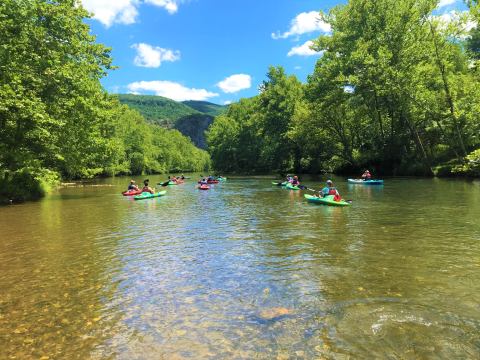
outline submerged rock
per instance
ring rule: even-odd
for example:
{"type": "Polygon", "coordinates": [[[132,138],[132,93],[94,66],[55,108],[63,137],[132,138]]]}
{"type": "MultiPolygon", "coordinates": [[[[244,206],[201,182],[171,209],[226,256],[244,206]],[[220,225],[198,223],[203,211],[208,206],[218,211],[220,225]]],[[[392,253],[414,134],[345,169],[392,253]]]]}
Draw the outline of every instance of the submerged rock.
{"type": "Polygon", "coordinates": [[[265,309],[258,313],[258,317],[263,320],[276,320],[284,316],[292,314],[292,310],[282,307],[275,307],[271,308],[265,309]]]}

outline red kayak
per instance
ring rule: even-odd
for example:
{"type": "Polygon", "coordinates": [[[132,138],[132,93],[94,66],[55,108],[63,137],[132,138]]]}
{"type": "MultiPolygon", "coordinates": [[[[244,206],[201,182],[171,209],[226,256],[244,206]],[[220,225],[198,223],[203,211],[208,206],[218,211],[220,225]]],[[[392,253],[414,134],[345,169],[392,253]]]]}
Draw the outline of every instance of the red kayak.
{"type": "Polygon", "coordinates": [[[220,182],[217,180],[208,180],[207,183],[210,184],[216,184],[220,182]]]}
{"type": "Polygon", "coordinates": [[[125,196],[130,196],[139,195],[143,192],[140,190],[130,190],[122,192],[122,195],[125,196]]]}
{"type": "Polygon", "coordinates": [[[199,186],[199,189],[202,190],[208,190],[211,188],[207,185],[203,184],[199,186]]]}

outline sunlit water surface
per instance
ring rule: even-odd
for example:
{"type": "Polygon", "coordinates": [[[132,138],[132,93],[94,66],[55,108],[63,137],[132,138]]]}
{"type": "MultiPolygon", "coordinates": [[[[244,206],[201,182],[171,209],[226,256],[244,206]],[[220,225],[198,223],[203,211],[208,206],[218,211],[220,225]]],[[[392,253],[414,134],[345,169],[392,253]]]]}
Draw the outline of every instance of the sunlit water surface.
{"type": "MultiPolygon", "coordinates": [[[[169,187],[166,197],[139,201],[119,195],[129,179],[117,178],[96,182],[114,186],[61,189],[39,202],[0,208],[0,358],[37,359],[359,359],[479,359],[480,352],[480,182],[426,179],[387,179],[384,187],[349,186],[342,178],[335,179],[343,197],[354,200],[350,208],[335,208],[308,204],[300,193],[271,186],[271,179],[232,179],[207,191],[196,190],[192,181],[181,186],[169,187]]],[[[305,184],[319,188],[320,182],[311,180],[305,184]]],[[[151,176],[155,183],[163,178],[151,176]]]]}

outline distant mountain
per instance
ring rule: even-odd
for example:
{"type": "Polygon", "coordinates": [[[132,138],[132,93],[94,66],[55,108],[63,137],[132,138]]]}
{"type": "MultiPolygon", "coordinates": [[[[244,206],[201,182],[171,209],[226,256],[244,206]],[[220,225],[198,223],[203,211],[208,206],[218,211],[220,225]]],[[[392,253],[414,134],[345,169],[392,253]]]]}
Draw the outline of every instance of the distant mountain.
{"type": "Polygon", "coordinates": [[[140,112],[148,122],[153,123],[166,128],[176,128],[184,135],[190,137],[197,147],[204,149],[206,148],[205,132],[213,121],[214,117],[226,111],[227,107],[220,105],[204,101],[190,101],[178,102],[161,96],[145,95],[119,94],[118,97],[120,102],[140,112]]]}
{"type": "Polygon", "coordinates": [[[118,97],[121,103],[125,104],[141,113],[147,121],[169,128],[174,127],[176,121],[185,116],[195,114],[202,114],[191,107],[167,98],[159,96],[145,95],[119,94],[118,97]]]}
{"type": "Polygon", "coordinates": [[[210,115],[215,117],[221,114],[226,111],[227,107],[225,106],[220,105],[204,101],[196,101],[190,100],[188,101],[183,101],[182,103],[202,113],[210,115]]]}

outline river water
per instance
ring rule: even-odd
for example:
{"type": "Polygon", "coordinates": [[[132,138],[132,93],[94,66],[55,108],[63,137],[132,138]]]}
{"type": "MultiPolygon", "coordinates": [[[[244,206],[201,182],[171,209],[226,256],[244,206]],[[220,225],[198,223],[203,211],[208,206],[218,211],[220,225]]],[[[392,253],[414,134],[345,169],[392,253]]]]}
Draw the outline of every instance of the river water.
{"type": "MultiPolygon", "coordinates": [[[[41,201],[0,208],[0,358],[31,359],[464,359],[480,359],[480,181],[424,179],[387,179],[383,187],[348,185],[343,177],[334,179],[342,195],[354,203],[349,208],[336,208],[306,203],[301,192],[288,191],[271,185],[272,178],[236,178],[215,186],[209,191],[195,190],[193,180],[181,186],[168,187],[166,196],[151,200],[138,201],[119,195],[128,178],[103,179],[96,184],[112,186],[62,188],[41,201]]],[[[305,184],[319,188],[320,182],[308,178],[305,184]]],[[[151,183],[162,178],[151,176],[151,183]]]]}

